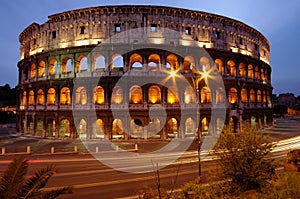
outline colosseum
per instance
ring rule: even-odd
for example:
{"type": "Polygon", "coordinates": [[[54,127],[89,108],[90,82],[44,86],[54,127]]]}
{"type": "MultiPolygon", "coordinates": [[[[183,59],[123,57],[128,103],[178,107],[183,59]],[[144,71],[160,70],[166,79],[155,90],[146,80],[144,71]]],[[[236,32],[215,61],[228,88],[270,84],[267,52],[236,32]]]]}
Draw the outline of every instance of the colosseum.
{"type": "Polygon", "coordinates": [[[272,121],[272,109],[271,98],[272,92],[269,42],[259,31],[239,21],[222,16],[199,11],[160,6],[123,6],[102,6],[69,11],[49,16],[48,21],[41,25],[34,23],[27,27],[19,36],[20,49],[17,119],[17,127],[19,134],[62,139],[71,138],[110,140],[150,140],[154,139],[165,140],[176,138],[192,137],[199,134],[206,135],[213,134],[221,125],[217,124],[223,119],[212,117],[212,109],[222,103],[225,108],[224,124],[232,123],[237,131],[245,120],[258,127],[268,126],[272,121]],[[217,71],[224,87],[210,88],[207,79],[211,71],[217,71]],[[110,41],[126,31],[132,34],[125,42],[117,44],[110,41]],[[140,41],[144,38],[135,35],[136,30],[141,30],[147,33],[147,44],[140,41]],[[179,85],[175,88],[162,82],[171,80],[179,85]],[[176,32],[177,36],[165,34],[165,30],[176,32]],[[151,109],[158,112],[154,118],[150,116],[151,109]],[[134,80],[148,82],[143,85],[135,84],[134,80]],[[160,113],[160,109],[164,109],[164,114],[160,113]],[[199,49],[206,52],[197,53],[199,49]],[[124,109],[128,114],[122,114],[124,109]],[[129,128],[131,133],[126,133],[129,128]]]}

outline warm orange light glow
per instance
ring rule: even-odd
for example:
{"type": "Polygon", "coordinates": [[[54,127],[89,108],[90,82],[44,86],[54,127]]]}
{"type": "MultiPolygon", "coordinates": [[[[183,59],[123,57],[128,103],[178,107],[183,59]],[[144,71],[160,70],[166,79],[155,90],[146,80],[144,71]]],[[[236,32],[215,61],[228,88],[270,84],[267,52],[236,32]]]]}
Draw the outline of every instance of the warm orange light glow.
{"type": "Polygon", "coordinates": [[[76,89],[76,104],[79,105],[79,104],[81,105],[85,105],[87,102],[87,96],[86,89],[84,87],[80,87],[76,89]]]}
{"type": "Polygon", "coordinates": [[[29,91],[29,95],[28,104],[30,105],[34,105],[34,91],[32,90],[29,91]]]}
{"type": "Polygon", "coordinates": [[[168,89],[167,101],[169,104],[173,104],[178,103],[178,98],[177,100],[176,94],[174,94],[172,90],[168,89]]]}
{"type": "Polygon", "coordinates": [[[47,104],[50,105],[55,105],[56,101],[56,92],[54,88],[50,88],[48,91],[47,96],[47,104]]]}
{"type": "Polygon", "coordinates": [[[237,93],[237,89],[235,88],[230,88],[229,93],[228,99],[231,104],[233,104],[237,102],[238,98],[237,93]]]}
{"type": "Polygon", "coordinates": [[[44,93],[42,89],[39,89],[37,93],[37,104],[39,105],[43,105],[44,103],[44,93]]]}
{"type": "Polygon", "coordinates": [[[60,104],[65,105],[69,105],[71,104],[70,89],[66,87],[65,87],[61,89],[60,98],[60,104]]]}
{"type": "Polygon", "coordinates": [[[105,101],[104,90],[101,86],[97,86],[96,88],[95,86],[94,93],[94,103],[97,104],[104,104],[105,101]]]}
{"type": "Polygon", "coordinates": [[[153,104],[158,103],[162,102],[161,101],[161,92],[159,87],[157,86],[151,86],[149,89],[148,93],[149,95],[149,102],[153,104]]]}
{"type": "Polygon", "coordinates": [[[139,86],[133,86],[132,88],[131,86],[130,93],[130,103],[139,104],[137,103],[142,103],[142,88],[139,86]]]}
{"type": "Polygon", "coordinates": [[[117,104],[121,104],[123,101],[123,91],[121,87],[117,86],[116,85],[113,89],[112,96],[112,103],[117,104]]]}

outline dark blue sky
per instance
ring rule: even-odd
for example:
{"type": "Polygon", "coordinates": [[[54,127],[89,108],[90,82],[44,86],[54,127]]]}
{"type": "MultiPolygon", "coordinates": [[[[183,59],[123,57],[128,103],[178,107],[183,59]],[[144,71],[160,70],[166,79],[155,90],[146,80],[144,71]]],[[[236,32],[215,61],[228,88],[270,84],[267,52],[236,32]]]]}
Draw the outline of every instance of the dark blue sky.
{"type": "Polygon", "coordinates": [[[19,59],[19,47],[18,36],[27,26],[34,22],[41,24],[47,21],[49,15],[73,9],[95,6],[126,4],[130,5],[134,4],[157,5],[171,6],[204,11],[226,16],[239,20],[255,28],[267,37],[271,45],[271,53],[272,83],[274,87],[274,93],[278,94],[280,93],[291,92],[300,96],[300,61],[297,60],[300,56],[298,49],[300,45],[300,0],[254,0],[250,1],[232,0],[221,1],[219,0],[185,0],[181,1],[171,0],[146,0],[142,1],[124,0],[112,0],[108,1],[100,0],[55,0],[1,0],[0,15],[1,24],[0,37],[0,56],[1,60],[0,65],[1,69],[0,76],[0,86],[9,83],[12,87],[18,84],[18,78],[17,63],[19,59]]]}

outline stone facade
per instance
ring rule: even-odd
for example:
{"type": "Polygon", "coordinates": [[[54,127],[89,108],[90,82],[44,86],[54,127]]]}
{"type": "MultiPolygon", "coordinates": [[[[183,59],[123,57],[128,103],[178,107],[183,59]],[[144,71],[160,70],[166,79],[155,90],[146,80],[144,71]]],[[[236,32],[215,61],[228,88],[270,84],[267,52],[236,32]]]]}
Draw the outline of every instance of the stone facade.
{"type": "MultiPolygon", "coordinates": [[[[198,11],[158,6],[103,6],[70,11],[50,16],[48,21],[41,25],[34,23],[25,29],[19,36],[21,57],[18,64],[19,74],[17,118],[17,126],[19,133],[37,136],[63,138],[67,137],[72,138],[79,137],[89,139],[167,139],[177,137],[194,136],[197,130],[208,134],[208,124],[212,122],[211,109],[214,103],[226,102],[226,123],[233,122],[237,127],[243,120],[247,120],[262,127],[270,124],[272,120],[271,99],[272,92],[271,77],[271,68],[269,64],[270,48],[268,41],[260,32],[241,22],[218,15],[198,11]],[[193,97],[187,89],[177,98],[168,88],[155,84],[148,84],[140,87],[133,85],[127,85],[121,88],[114,86],[125,73],[133,75],[137,70],[136,78],[151,78],[151,71],[172,70],[184,76],[196,92],[197,96],[194,102],[198,102],[198,108],[201,113],[199,120],[194,118],[187,113],[180,114],[180,106],[188,106],[193,97]],[[151,37],[149,41],[151,48],[122,53],[118,51],[122,46],[104,45],[102,52],[92,51],[96,46],[120,33],[135,29],[142,29],[148,32],[151,37]],[[210,91],[204,81],[196,81],[199,72],[203,72],[206,63],[206,69],[215,67],[219,72],[224,82],[227,99],[221,100],[216,91],[210,91]],[[167,115],[166,123],[162,124],[160,119],[149,120],[149,110],[154,104],[158,104],[166,109],[167,115]],[[211,62],[205,57],[188,55],[194,47],[190,46],[191,42],[184,37],[191,38],[196,45],[205,49],[211,58],[211,62]],[[120,109],[129,107],[131,118],[114,118],[111,109],[115,106],[120,109]],[[185,56],[179,56],[159,48],[166,45],[186,50],[185,56]],[[179,38],[171,38],[163,37],[159,32],[163,29],[169,29],[177,32],[183,37],[179,38]],[[73,109],[80,110],[81,119],[75,120],[72,113],[73,109]],[[135,130],[131,136],[123,132],[127,127],[135,130]],[[97,118],[88,116],[88,112],[95,108],[97,118]],[[80,78],[84,79],[81,86],[73,84],[75,77],[80,83],[80,78]],[[94,86],[94,79],[98,79],[102,77],[98,84],[94,86]],[[155,132],[160,131],[152,136],[146,135],[151,131],[155,132]],[[149,126],[148,130],[140,127],[149,126]],[[183,125],[178,125],[182,121],[183,125]]],[[[139,45],[139,39],[133,39],[129,43],[139,45]]],[[[124,44],[124,48],[129,45],[124,44]]]]}

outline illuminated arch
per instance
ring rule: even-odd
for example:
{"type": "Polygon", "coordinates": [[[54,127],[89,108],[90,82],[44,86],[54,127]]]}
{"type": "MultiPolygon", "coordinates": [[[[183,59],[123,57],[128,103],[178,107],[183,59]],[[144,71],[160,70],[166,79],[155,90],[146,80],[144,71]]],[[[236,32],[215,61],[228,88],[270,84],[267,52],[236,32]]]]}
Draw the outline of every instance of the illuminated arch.
{"type": "Polygon", "coordinates": [[[23,91],[22,98],[22,105],[25,106],[27,105],[27,92],[25,91],[23,91]]]}
{"type": "Polygon", "coordinates": [[[47,93],[47,104],[50,105],[55,105],[56,101],[56,92],[54,88],[50,88],[47,93]]]}
{"type": "Polygon", "coordinates": [[[166,66],[167,70],[169,68],[172,70],[177,70],[179,67],[178,61],[178,57],[173,54],[171,54],[167,56],[166,61],[166,66]]]}
{"type": "Polygon", "coordinates": [[[131,55],[130,58],[130,69],[137,70],[143,69],[142,68],[143,64],[143,60],[141,55],[137,53],[135,53],[131,55]]]}
{"type": "Polygon", "coordinates": [[[28,105],[34,105],[34,91],[32,90],[30,90],[29,93],[28,101],[28,105]]]}
{"type": "Polygon", "coordinates": [[[70,121],[68,119],[64,119],[62,120],[61,120],[60,124],[59,133],[59,137],[62,138],[70,138],[71,136],[70,125],[70,121]]]}
{"type": "Polygon", "coordinates": [[[83,119],[81,119],[79,123],[78,134],[79,132],[79,138],[84,139],[88,138],[87,137],[87,122],[83,119]]]}
{"type": "Polygon", "coordinates": [[[94,89],[94,94],[93,98],[94,100],[94,104],[104,104],[105,102],[105,92],[103,88],[104,87],[98,86],[97,85],[94,89]]]}
{"type": "Polygon", "coordinates": [[[202,128],[201,129],[203,134],[207,134],[209,127],[209,123],[207,118],[205,117],[204,117],[201,122],[202,126],[201,125],[202,128]]]}
{"type": "Polygon", "coordinates": [[[206,71],[207,72],[211,69],[211,65],[210,60],[206,57],[201,57],[200,60],[200,66],[202,70],[202,71],[206,71]]]}
{"type": "Polygon", "coordinates": [[[191,86],[189,86],[185,88],[184,97],[184,103],[187,104],[194,103],[196,102],[196,98],[194,90],[191,86]]]}
{"type": "Polygon", "coordinates": [[[86,87],[79,87],[76,89],[76,93],[75,104],[78,105],[83,105],[87,104],[87,92],[85,88],[86,87]]]}
{"type": "Polygon", "coordinates": [[[155,71],[159,70],[159,66],[161,63],[160,56],[157,54],[151,54],[148,58],[148,67],[150,71],[155,71]]]}
{"type": "Polygon", "coordinates": [[[246,68],[244,63],[240,63],[239,66],[239,76],[242,77],[246,77],[246,68]]]}
{"type": "Polygon", "coordinates": [[[250,63],[248,66],[248,78],[254,79],[254,74],[253,67],[250,63]]]}
{"type": "Polygon", "coordinates": [[[160,87],[156,85],[153,85],[149,87],[148,92],[148,99],[149,103],[154,104],[161,103],[161,91],[160,87]]]}
{"type": "Polygon", "coordinates": [[[113,104],[119,104],[123,103],[123,89],[119,86],[115,86],[113,89],[112,94],[112,96],[111,100],[113,104]]]}
{"type": "Polygon", "coordinates": [[[185,135],[188,136],[194,136],[196,132],[196,130],[195,123],[191,117],[190,117],[186,119],[185,124],[185,135]]]}
{"type": "Polygon", "coordinates": [[[72,59],[68,57],[67,57],[63,59],[62,64],[62,74],[66,74],[72,72],[73,68],[72,63],[72,59]]]}
{"type": "Polygon", "coordinates": [[[236,103],[237,103],[238,99],[237,89],[235,88],[230,88],[228,96],[229,103],[233,104],[236,103]]]}
{"type": "Polygon", "coordinates": [[[43,105],[44,103],[44,91],[41,89],[40,88],[37,92],[37,105],[43,105]]]}
{"type": "Polygon", "coordinates": [[[184,71],[187,72],[194,72],[195,70],[195,62],[193,57],[191,56],[186,56],[185,58],[184,56],[183,68],[184,66],[184,71]]]}
{"type": "Polygon", "coordinates": [[[137,104],[138,104],[142,103],[143,99],[141,98],[143,98],[142,89],[140,86],[134,85],[136,86],[132,86],[130,89],[129,97],[130,101],[130,103],[137,104]]]}
{"type": "Polygon", "coordinates": [[[83,56],[79,56],[76,63],[77,71],[78,72],[87,71],[88,69],[88,61],[87,57],[83,56]]]}
{"type": "Polygon", "coordinates": [[[31,64],[30,71],[30,79],[34,79],[36,75],[36,64],[32,63],[34,64],[31,64]]]}
{"type": "Polygon", "coordinates": [[[49,63],[48,71],[49,75],[55,75],[57,73],[57,69],[58,67],[56,59],[51,59],[49,63]]]}
{"type": "Polygon", "coordinates": [[[255,103],[255,92],[252,88],[250,91],[250,101],[251,103],[255,103]]]}
{"type": "Polygon", "coordinates": [[[262,95],[261,90],[257,90],[257,102],[260,103],[262,102],[262,95]]]}
{"type": "Polygon", "coordinates": [[[258,81],[259,80],[261,79],[260,74],[260,70],[258,66],[256,66],[255,69],[255,77],[258,81]]]}
{"type": "Polygon", "coordinates": [[[99,138],[104,139],[105,137],[105,129],[103,120],[99,119],[98,119],[94,122],[93,127],[92,139],[93,138],[99,138]]]}
{"type": "Polygon", "coordinates": [[[112,124],[112,139],[123,139],[124,137],[123,127],[123,123],[121,119],[114,119],[114,120],[112,124]]]}
{"type": "Polygon", "coordinates": [[[211,94],[210,89],[206,86],[202,88],[201,91],[201,103],[211,103],[211,94]]]}
{"type": "Polygon", "coordinates": [[[234,61],[233,60],[229,60],[227,63],[228,73],[229,71],[230,76],[234,76],[235,78],[236,74],[236,65],[234,61]]]}
{"type": "Polygon", "coordinates": [[[173,87],[168,88],[167,99],[167,103],[172,104],[177,104],[179,103],[178,96],[177,88],[172,86],[173,87]]]}
{"type": "Polygon", "coordinates": [[[178,131],[178,123],[176,119],[174,118],[170,118],[167,123],[167,129],[166,129],[168,136],[168,138],[172,138],[177,137],[178,131]]]}
{"type": "Polygon", "coordinates": [[[60,96],[60,104],[63,105],[70,105],[71,103],[71,98],[70,89],[68,87],[64,87],[61,89],[60,96]]]}
{"type": "Polygon", "coordinates": [[[38,77],[44,77],[45,75],[45,68],[46,64],[45,61],[41,61],[39,62],[38,71],[38,77]]]}
{"type": "Polygon", "coordinates": [[[224,68],[223,61],[220,59],[216,59],[215,62],[215,64],[220,74],[223,75],[224,73],[224,68]]]}
{"type": "Polygon", "coordinates": [[[241,102],[245,104],[249,103],[248,102],[248,98],[247,91],[244,87],[241,91],[241,102]]]}

